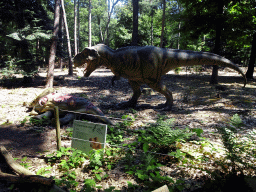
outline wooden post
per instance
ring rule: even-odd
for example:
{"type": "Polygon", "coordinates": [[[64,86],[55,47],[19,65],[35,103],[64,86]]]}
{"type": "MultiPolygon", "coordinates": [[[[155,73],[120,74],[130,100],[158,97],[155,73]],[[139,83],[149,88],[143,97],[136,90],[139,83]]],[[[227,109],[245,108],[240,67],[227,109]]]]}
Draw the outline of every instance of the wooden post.
{"type": "Polygon", "coordinates": [[[56,132],[57,146],[57,150],[60,150],[61,144],[60,129],[59,113],[59,111],[58,106],[55,106],[54,108],[55,122],[56,132]]]}

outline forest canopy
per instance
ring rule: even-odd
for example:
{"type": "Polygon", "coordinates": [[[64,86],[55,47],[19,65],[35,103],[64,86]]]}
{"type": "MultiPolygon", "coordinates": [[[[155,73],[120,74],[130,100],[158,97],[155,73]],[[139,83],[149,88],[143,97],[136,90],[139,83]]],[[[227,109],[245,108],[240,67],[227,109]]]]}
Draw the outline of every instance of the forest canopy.
{"type": "MultiPolygon", "coordinates": [[[[254,0],[233,1],[223,0],[218,2],[207,0],[181,0],[177,1],[159,0],[140,0],[138,3],[138,24],[137,45],[142,46],[151,45],[177,49],[183,49],[197,51],[206,51],[215,52],[243,66],[254,66],[255,60],[255,48],[256,20],[256,4],[254,0]],[[220,34],[215,32],[219,30],[220,34]],[[216,39],[220,39],[217,43],[216,39]]],[[[0,50],[1,54],[0,65],[1,69],[10,72],[11,70],[21,72],[27,76],[33,76],[37,71],[39,67],[47,67],[49,63],[50,45],[51,45],[54,20],[55,1],[51,0],[2,0],[0,3],[0,50]]],[[[75,49],[79,52],[91,42],[92,46],[103,42],[113,49],[131,45],[133,36],[134,22],[133,16],[134,8],[133,4],[137,0],[64,0],[66,16],[69,32],[69,39],[67,37],[63,22],[63,17],[60,17],[60,29],[58,35],[58,42],[55,60],[68,58],[67,40],[71,41],[71,53],[73,58],[76,52],[75,49]],[[91,21],[89,18],[89,12],[91,16],[91,21]]]]}

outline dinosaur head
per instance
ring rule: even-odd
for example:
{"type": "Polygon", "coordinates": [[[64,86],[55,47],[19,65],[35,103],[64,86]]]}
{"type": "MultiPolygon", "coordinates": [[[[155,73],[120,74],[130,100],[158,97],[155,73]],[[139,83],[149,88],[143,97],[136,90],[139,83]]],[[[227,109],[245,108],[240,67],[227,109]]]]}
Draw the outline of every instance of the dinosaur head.
{"type": "Polygon", "coordinates": [[[86,63],[87,65],[86,70],[85,77],[87,77],[100,65],[99,62],[99,55],[97,50],[92,48],[85,48],[85,49],[74,57],[74,65],[75,67],[79,67],[86,63]]]}

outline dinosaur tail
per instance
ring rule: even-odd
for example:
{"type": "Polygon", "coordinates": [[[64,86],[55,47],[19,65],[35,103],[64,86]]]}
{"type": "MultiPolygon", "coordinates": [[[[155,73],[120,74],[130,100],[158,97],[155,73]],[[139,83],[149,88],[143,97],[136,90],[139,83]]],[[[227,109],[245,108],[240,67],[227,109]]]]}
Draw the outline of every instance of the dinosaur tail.
{"type": "Polygon", "coordinates": [[[220,63],[219,65],[221,66],[228,67],[235,70],[243,76],[244,80],[244,87],[245,87],[247,83],[247,79],[245,75],[241,69],[239,67],[232,63],[220,63]]]}
{"type": "Polygon", "coordinates": [[[247,81],[246,77],[244,73],[239,67],[229,60],[225,58],[215,54],[206,52],[200,52],[186,51],[182,51],[177,54],[176,58],[183,61],[184,62],[179,62],[179,66],[184,66],[203,65],[217,65],[225,67],[228,67],[235,70],[243,76],[244,80],[244,88],[246,85],[247,81]],[[188,59],[183,59],[186,58],[188,59]]]}

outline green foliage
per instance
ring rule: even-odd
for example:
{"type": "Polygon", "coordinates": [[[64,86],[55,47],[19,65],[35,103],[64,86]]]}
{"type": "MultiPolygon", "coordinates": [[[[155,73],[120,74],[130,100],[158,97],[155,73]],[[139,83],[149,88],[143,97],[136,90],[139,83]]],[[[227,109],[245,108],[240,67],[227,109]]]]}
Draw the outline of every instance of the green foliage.
{"type": "Polygon", "coordinates": [[[148,153],[142,153],[137,157],[139,158],[134,157],[132,163],[131,161],[132,159],[128,157],[126,160],[129,161],[124,165],[126,172],[127,173],[134,176],[141,182],[149,186],[153,186],[154,189],[156,186],[160,186],[166,183],[174,183],[173,179],[167,176],[162,175],[160,167],[164,166],[157,162],[157,158],[154,156],[148,153]]]}
{"type": "Polygon", "coordinates": [[[169,119],[165,120],[161,119],[164,117],[162,117],[158,119],[156,124],[151,125],[145,130],[140,131],[141,133],[142,134],[138,136],[138,141],[142,143],[150,143],[150,151],[165,153],[167,153],[174,148],[175,148],[177,142],[180,142],[185,141],[195,134],[188,129],[185,129],[173,128],[174,123],[175,119],[169,119]]]}
{"type": "Polygon", "coordinates": [[[109,127],[109,128],[107,136],[107,143],[114,144],[119,144],[123,142],[124,140],[124,135],[129,135],[129,130],[127,129],[135,120],[135,118],[133,116],[129,115],[123,115],[122,118],[124,121],[115,125],[115,127],[109,127]]]}
{"type": "Polygon", "coordinates": [[[43,167],[39,169],[36,173],[38,175],[42,175],[43,177],[43,175],[51,173],[50,169],[51,169],[53,168],[49,166],[47,167],[43,167]]]}
{"type": "Polygon", "coordinates": [[[70,147],[66,148],[65,147],[61,147],[60,150],[55,152],[55,153],[47,155],[48,159],[46,159],[46,161],[52,164],[58,163],[58,168],[59,166],[60,170],[67,171],[70,169],[80,167],[87,157],[87,155],[81,151],[70,147]]]}
{"type": "Polygon", "coordinates": [[[119,160],[118,155],[120,155],[119,151],[120,151],[119,149],[110,148],[103,150],[105,149],[91,150],[89,153],[89,165],[85,168],[91,170],[91,171],[93,174],[93,175],[97,181],[101,181],[103,179],[108,177],[108,175],[106,173],[104,176],[100,176],[104,169],[105,170],[110,170],[112,169],[114,164],[119,160]]]}
{"type": "Polygon", "coordinates": [[[174,69],[175,74],[179,74],[181,71],[182,70],[181,67],[178,67],[174,69]]]}
{"type": "Polygon", "coordinates": [[[27,161],[26,163],[27,157],[25,157],[21,159],[21,161],[20,165],[24,166],[26,168],[31,167],[28,163],[27,161]]]}
{"type": "Polygon", "coordinates": [[[55,181],[56,185],[60,186],[64,186],[72,192],[76,192],[76,190],[75,190],[79,183],[76,180],[76,175],[75,171],[68,171],[66,172],[65,172],[61,178],[62,179],[55,179],[55,181]]]}
{"type": "Polygon", "coordinates": [[[51,124],[51,119],[47,118],[49,117],[44,116],[40,119],[39,119],[31,117],[29,120],[30,124],[33,125],[40,126],[44,125],[48,125],[51,124]]]}
{"type": "Polygon", "coordinates": [[[229,174],[230,172],[230,168],[233,174],[241,174],[245,173],[242,171],[247,170],[247,176],[249,172],[250,174],[249,170],[256,170],[255,162],[256,152],[256,144],[255,140],[256,132],[255,130],[253,130],[243,137],[236,135],[237,129],[241,126],[242,122],[242,121],[239,115],[235,114],[231,119],[231,125],[235,126],[235,128],[233,127],[220,127],[218,130],[221,135],[221,138],[223,143],[226,150],[226,154],[225,159],[224,159],[220,161],[216,161],[217,164],[221,166],[222,170],[225,174],[229,174]]]}
{"type": "Polygon", "coordinates": [[[237,114],[236,114],[232,116],[231,121],[230,123],[232,123],[230,124],[236,127],[240,127],[244,124],[243,123],[239,115],[237,114]]]}
{"type": "Polygon", "coordinates": [[[98,149],[100,150],[91,150],[89,153],[89,158],[90,162],[89,167],[97,169],[101,166],[102,166],[102,162],[104,157],[104,150],[102,149],[98,149]]]}

